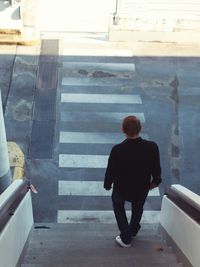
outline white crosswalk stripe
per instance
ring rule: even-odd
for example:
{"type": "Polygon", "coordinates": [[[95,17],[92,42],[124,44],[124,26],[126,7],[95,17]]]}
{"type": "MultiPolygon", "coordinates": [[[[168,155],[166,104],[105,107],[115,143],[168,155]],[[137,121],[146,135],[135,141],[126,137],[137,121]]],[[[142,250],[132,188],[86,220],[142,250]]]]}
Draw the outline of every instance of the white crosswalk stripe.
{"type": "MultiPolygon", "coordinates": [[[[99,78],[91,77],[64,77],[62,80],[62,84],[63,86],[67,85],[76,86],[113,86],[124,86],[122,85],[126,82],[126,78],[125,77],[120,80],[115,78],[111,77],[108,79],[107,79],[104,77],[97,77],[99,78]]],[[[127,82],[128,86],[132,84],[127,82]]]]}
{"type": "Polygon", "coordinates": [[[59,157],[59,167],[78,168],[106,168],[108,159],[108,156],[106,155],[82,155],[64,154],[60,154],[59,157]]]}
{"type": "MultiPolygon", "coordinates": [[[[61,195],[76,196],[80,195],[85,196],[109,196],[111,195],[111,191],[106,191],[103,187],[103,182],[101,181],[59,181],[59,185],[58,194],[61,195]]],[[[150,196],[160,196],[160,193],[158,188],[156,188],[148,192],[150,193],[147,195],[150,196]]]]}
{"type": "Polygon", "coordinates": [[[100,104],[105,103],[114,104],[112,103],[125,104],[142,104],[141,97],[138,95],[131,95],[103,94],[81,94],[75,93],[77,94],[69,93],[62,93],[61,96],[61,102],[64,103],[98,103],[100,104]]]}
{"type": "Polygon", "coordinates": [[[102,133],[84,132],[65,132],[61,131],[60,134],[60,143],[85,143],[92,144],[90,143],[97,144],[115,144],[115,143],[123,141],[124,137],[123,134],[119,133],[102,133]]]}
{"type": "MultiPolygon", "coordinates": [[[[86,111],[79,112],[75,110],[74,112],[62,112],[62,110],[60,115],[61,121],[65,121],[67,122],[74,121],[78,122],[79,121],[86,122],[88,121],[92,123],[98,123],[99,120],[102,123],[106,121],[112,123],[117,123],[121,124],[122,120],[126,117],[130,115],[134,115],[138,117],[140,119],[141,123],[145,123],[145,118],[144,113],[140,113],[134,112],[132,114],[127,112],[84,112],[86,111]]],[[[120,130],[120,125],[119,128],[120,130]]]]}
{"type": "Polygon", "coordinates": [[[84,69],[84,73],[86,71],[92,71],[92,72],[97,70],[100,71],[107,71],[118,72],[120,73],[125,71],[127,75],[128,72],[134,73],[135,71],[135,64],[133,63],[111,63],[107,62],[102,63],[98,62],[99,63],[93,62],[63,62],[63,66],[65,69],[66,70],[79,70],[84,69]]]}
{"type": "Polygon", "coordinates": [[[90,56],[106,56],[111,57],[109,56],[118,57],[131,57],[133,56],[133,52],[131,50],[125,49],[119,49],[121,50],[115,49],[90,49],[70,48],[64,48],[63,51],[63,55],[69,55],[67,56],[73,55],[90,56]]]}
{"type": "MultiPolygon", "coordinates": [[[[97,132],[99,133],[93,132],[67,132],[61,131],[60,134],[60,140],[59,138],[60,143],[64,143],[91,144],[114,144],[122,142],[125,138],[124,134],[120,133],[107,133],[101,132],[103,133],[97,132]]],[[[146,134],[142,134],[142,136],[144,139],[148,139],[148,135],[146,134]]]]}

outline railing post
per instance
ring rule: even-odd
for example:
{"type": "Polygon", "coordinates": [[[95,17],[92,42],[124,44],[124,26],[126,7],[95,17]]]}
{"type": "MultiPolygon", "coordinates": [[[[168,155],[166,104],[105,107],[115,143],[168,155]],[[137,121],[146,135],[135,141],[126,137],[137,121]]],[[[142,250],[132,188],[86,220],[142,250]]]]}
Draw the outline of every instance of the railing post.
{"type": "Polygon", "coordinates": [[[11,7],[12,6],[14,6],[16,2],[20,2],[22,0],[10,0],[11,7]]]}
{"type": "Polygon", "coordinates": [[[118,14],[119,0],[116,0],[115,13],[114,11],[113,18],[113,23],[114,25],[118,25],[119,17],[118,19],[118,14]]]}
{"type": "Polygon", "coordinates": [[[2,105],[1,90],[0,91],[0,194],[8,187],[11,182],[11,173],[9,163],[8,152],[6,136],[4,120],[3,113],[2,105]]]}

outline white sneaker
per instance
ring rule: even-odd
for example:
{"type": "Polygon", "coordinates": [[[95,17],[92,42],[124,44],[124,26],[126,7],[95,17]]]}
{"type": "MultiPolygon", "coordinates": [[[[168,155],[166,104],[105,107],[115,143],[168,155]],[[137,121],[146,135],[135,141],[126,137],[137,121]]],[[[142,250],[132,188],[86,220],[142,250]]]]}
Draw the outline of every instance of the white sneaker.
{"type": "Polygon", "coordinates": [[[131,246],[131,244],[126,244],[122,241],[120,236],[117,236],[116,239],[115,238],[117,244],[124,248],[130,248],[131,246]]]}

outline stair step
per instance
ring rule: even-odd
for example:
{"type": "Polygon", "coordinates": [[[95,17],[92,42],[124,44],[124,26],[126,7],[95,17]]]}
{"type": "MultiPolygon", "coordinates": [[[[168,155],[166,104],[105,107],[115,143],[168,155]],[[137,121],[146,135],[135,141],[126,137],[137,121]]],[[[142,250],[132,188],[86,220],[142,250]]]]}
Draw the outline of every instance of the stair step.
{"type": "MultiPolygon", "coordinates": [[[[44,264],[22,264],[21,267],[92,267],[94,266],[87,264],[89,263],[81,263],[81,265],[74,263],[70,264],[67,264],[69,265],[63,264],[44,264]]],[[[127,262],[126,265],[127,267],[131,266],[132,267],[160,267],[161,265],[159,264],[143,264],[139,263],[135,265],[132,265],[131,261],[128,266],[127,262]]],[[[171,264],[167,263],[163,263],[165,264],[162,264],[162,267],[182,267],[184,266],[180,263],[175,263],[171,264]]],[[[124,266],[120,263],[115,263],[113,266],[112,263],[110,265],[106,265],[104,266],[117,267],[121,267],[124,266]]],[[[97,266],[96,264],[95,266],[97,266]]],[[[101,266],[103,266],[102,264],[101,266]]]]}
{"type": "MultiPolygon", "coordinates": [[[[39,240],[36,242],[32,243],[31,241],[30,246],[30,247],[28,251],[30,253],[35,253],[35,251],[40,250],[46,251],[48,250],[53,252],[58,250],[59,251],[65,253],[67,248],[68,253],[72,252],[73,253],[75,247],[81,251],[82,247],[85,249],[89,249],[92,251],[94,249],[94,254],[96,249],[97,249],[101,250],[104,254],[105,252],[106,254],[107,246],[111,247],[116,244],[114,244],[114,237],[104,237],[98,238],[92,237],[94,238],[80,238],[80,240],[75,240],[69,244],[69,238],[66,238],[66,241],[60,241],[58,236],[58,238],[57,239],[39,240]],[[84,243],[86,239],[87,239],[87,244],[85,245],[84,243]],[[94,243],[95,243],[95,247],[94,247],[94,243]]],[[[134,249],[134,253],[138,254],[142,254],[145,250],[146,253],[153,254],[165,254],[170,254],[172,251],[167,246],[167,245],[161,242],[151,242],[146,240],[142,240],[136,239],[132,241],[132,245],[134,249]]],[[[73,238],[72,236],[71,239],[73,238]]]]}
{"type": "Polygon", "coordinates": [[[14,29],[8,28],[0,28],[0,35],[20,35],[21,33],[21,29],[18,29],[14,28],[16,29],[12,28],[14,29]]]}
{"type": "Polygon", "coordinates": [[[71,267],[80,266],[105,266],[114,267],[123,266],[124,264],[137,267],[148,266],[164,266],[173,267],[178,266],[176,258],[158,233],[158,225],[148,224],[141,225],[143,226],[137,237],[133,238],[132,247],[128,249],[122,249],[115,243],[114,239],[118,232],[116,225],[108,224],[100,224],[88,223],[86,224],[37,224],[34,226],[38,229],[33,229],[32,235],[26,255],[25,255],[23,267],[33,267],[54,266],[58,267],[67,266],[71,267]]]}
{"type": "Polygon", "coordinates": [[[9,29],[8,31],[4,33],[2,29],[0,29],[0,44],[17,44],[28,45],[32,45],[38,42],[39,40],[39,36],[35,29],[28,27],[30,28],[23,28],[23,32],[22,30],[16,31],[18,30],[13,30],[9,29]]]}
{"type": "MultiPolygon", "coordinates": [[[[47,240],[45,241],[51,240],[63,242],[68,239],[72,237],[72,233],[77,240],[81,238],[91,237],[92,238],[96,237],[97,238],[107,237],[113,239],[119,232],[117,226],[112,224],[102,224],[83,223],[79,224],[35,224],[35,228],[32,233],[31,243],[47,240]]],[[[137,237],[141,239],[146,241],[150,240],[152,243],[152,237],[154,241],[161,241],[161,236],[158,232],[158,228],[157,225],[150,226],[143,224],[140,232],[139,232],[137,237]]]]}
{"type": "Polygon", "coordinates": [[[92,250],[85,250],[81,253],[85,255],[80,255],[80,250],[74,248],[74,252],[69,254],[65,252],[61,253],[58,249],[58,251],[36,251],[36,254],[25,258],[25,263],[38,264],[46,264],[48,267],[51,263],[53,265],[66,264],[66,266],[75,265],[80,266],[88,264],[88,266],[116,266],[116,264],[123,266],[124,262],[130,263],[134,266],[139,266],[143,265],[149,266],[146,264],[157,264],[163,266],[166,262],[169,264],[173,264],[177,263],[174,255],[168,255],[164,254],[161,256],[160,254],[156,256],[155,255],[147,256],[143,254],[136,254],[135,256],[133,249],[129,249],[129,252],[126,253],[126,255],[122,255],[122,249],[117,247],[118,248],[107,248],[107,254],[96,251],[95,255],[92,250]],[[54,255],[49,255],[52,253],[54,255]]]}
{"type": "MultiPolygon", "coordinates": [[[[78,232],[86,231],[93,232],[104,231],[108,232],[113,231],[118,231],[117,225],[115,224],[107,223],[109,224],[93,223],[75,223],[71,224],[59,223],[35,223],[34,226],[34,230],[40,231],[44,233],[48,230],[48,231],[51,230],[53,234],[56,231],[73,231],[78,230],[78,232]]],[[[151,223],[143,223],[140,230],[139,234],[143,236],[150,235],[157,235],[158,233],[158,229],[159,225],[155,223],[149,224],[151,223]]]]}

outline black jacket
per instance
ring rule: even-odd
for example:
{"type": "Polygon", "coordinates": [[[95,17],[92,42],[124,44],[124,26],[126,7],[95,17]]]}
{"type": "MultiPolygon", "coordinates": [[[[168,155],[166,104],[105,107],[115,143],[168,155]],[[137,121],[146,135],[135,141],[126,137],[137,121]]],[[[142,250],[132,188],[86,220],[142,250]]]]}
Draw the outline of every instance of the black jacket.
{"type": "Polygon", "coordinates": [[[159,150],[157,144],[151,141],[145,140],[140,137],[134,139],[127,139],[112,148],[108,161],[108,164],[105,175],[104,186],[105,189],[109,189],[113,183],[114,190],[121,194],[125,199],[130,201],[145,200],[149,190],[150,184],[152,182],[158,185],[161,183],[161,172],[159,150]]]}

